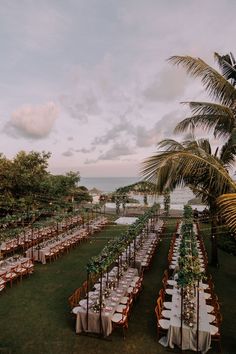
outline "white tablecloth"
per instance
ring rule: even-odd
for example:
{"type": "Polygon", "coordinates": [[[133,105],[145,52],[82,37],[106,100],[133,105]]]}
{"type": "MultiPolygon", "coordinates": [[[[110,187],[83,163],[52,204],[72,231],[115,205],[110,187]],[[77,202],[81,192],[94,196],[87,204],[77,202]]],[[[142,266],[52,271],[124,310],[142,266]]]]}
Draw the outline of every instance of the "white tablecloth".
{"type": "MultiPolygon", "coordinates": [[[[109,311],[106,310],[106,308],[102,310],[101,318],[102,320],[102,334],[106,336],[110,335],[112,331],[112,317],[115,312],[118,305],[119,305],[121,297],[126,296],[127,290],[133,279],[138,273],[137,269],[129,268],[120,280],[119,285],[110,295],[105,301],[105,302],[108,307],[109,311]]],[[[77,313],[76,322],[76,333],[86,332],[95,333],[101,333],[100,324],[100,314],[93,311],[93,309],[89,307],[88,316],[88,323],[87,318],[86,299],[84,305],[80,307],[77,313]]]]}
{"type": "MultiPolygon", "coordinates": [[[[181,348],[181,299],[180,290],[175,289],[172,298],[172,306],[170,316],[170,325],[167,337],[162,337],[159,342],[164,346],[174,348],[174,344],[181,348]]],[[[210,348],[211,342],[210,327],[205,299],[204,292],[200,290],[199,297],[199,321],[198,344],[198,350],[205,354],[210,348]]],[[[182,332],[182,350],[190,350],[197,351],[197,320],[196,315],[193,329],[183,323],[182,332]]],[[[195,298],[195,302],[197,301],[195,298]]]]}

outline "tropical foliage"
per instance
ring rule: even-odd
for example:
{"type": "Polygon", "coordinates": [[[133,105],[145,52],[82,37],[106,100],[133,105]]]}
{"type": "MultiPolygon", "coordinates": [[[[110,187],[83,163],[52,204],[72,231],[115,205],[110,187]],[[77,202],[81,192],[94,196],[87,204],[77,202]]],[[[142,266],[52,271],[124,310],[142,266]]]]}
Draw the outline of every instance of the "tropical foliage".
{"type": "MultiPolygon", "coordinates": [[[[201,197],[203,201],[208,205],[211,211],[212,229],[212,235],[215,241],[216,227],[217,198],[222,194],[231,193],[231,201],[235,198],[236,186],[228,171],[234,166],[236,151],[236,91],[235,86],[236,80],[235,62],[232,55],[221,56],[215,52],[215,57],[220,67],[222,73],[220,73],[199,58],[194,58],[187,56],[175,56],[170,58],[169,61],[174,64],[183,66],[191,76],[200,78],[202,83],[210,97],[216,100],[216,102],[188,102],[192,116],[186,118],[179,123],[175,128],[175,132],[180,133],[188,131],[192,134],[192,138],[182,143],[169,139],[162,141],[158,146],[159,150],[157,154],[151,157],[144,162],[143,174],[145,179],[155,184],[158,191],[163,192],[168,188],[172,191],[176,186],[185,185],[189,186],[197,197],[201,197]],[[201,128],[208,132],[212,132],[214,137],[220,138],[224,138],[224,142],[222,146],[218,146],[213,153],[210,143],[207,139],[194,140],[194,136],[195,128],[201,128]]],[[[235,213],[230,206],[229,196],[225,195],[218,200],[220,204],[223,217],[228,221],[230,226],[236,228],[236,218],[235,213]]]]}
{"type": "Polygon", "coordinates": [[[80,177],[78,172],[69,172],[65,175],[52,175],[47,170],[50,153],[43,152],[41,153],[32,151],[28,153],[21,151],[11,160],[0,154],[0,217],[4,224],[13,222],[20,219],[28,220],[38,213],[50,215],[57,210],[62,208],[66,209],[70,208],[73,202],[80,202],[84,200],[90,201],[91,199],[86,188],[78,187],[80,177]]]}
{"type": "Polygon", "coordinates": [[[140,216],[135,223],[130,226],[127,231],[123,233],[118,237],[114,239],[109,241],[107,245],[106,245],[98,256],[92,258],[87,265],[87,271],[90,273],[99,273],[104,272],[116,261],[118,257],[142,231],[150,218],[154,216],[159,208],[159,204],[154,204],[152,208],[148,209],[145,214],[140,216]]]}

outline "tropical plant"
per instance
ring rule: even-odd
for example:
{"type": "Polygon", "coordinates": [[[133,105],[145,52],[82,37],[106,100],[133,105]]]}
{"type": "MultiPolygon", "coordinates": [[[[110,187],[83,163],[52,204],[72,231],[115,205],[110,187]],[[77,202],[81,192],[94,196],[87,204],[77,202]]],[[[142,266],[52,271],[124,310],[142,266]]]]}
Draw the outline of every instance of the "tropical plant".
{"type": "Polygon", "coordinates": [[[216,103],[210,102],[184,102],[189,105],[189,107],[193,115],[182,120],[175,128],[175,132],[184,132],[187,130],[194,131],[195,128],[202,128],[208,131],[212,131],[215,137],[222,137],[226,139],[224,146],[224,149],[231,159],[236,153],[236,91],[235,87],[236,71],[234,67],[234,59],[232,55],[221,56],[217,53],[215,53],[215,57],[220,67],[222,74],[217,71],[206,63],[201,59],[188,56],[174,56],[169,59],[170,62],[176,65],[182,65],[191,76],[200,78],[202,83],[210,97],[216,100],[216,103]]]}
{"type": "Polygon", "coordinates": [[[190,140],[180,143],[170,139],[160,142],[158,146],[160,149],[156,155],[152,156],[144,162],[143,174],[144,178],[156,184],[157,190],[161,193],[168,189],[172,190],[178,186],[182,186],[187,185],[199,197],[208,205],[211,214],[212,228],[212,264],[218,264],[217,251],[216,225],[217,223],[216,215],[217,208],[216,199],[221,195],[228,192],[236,192],[236,185],[225,168],[224,162],[220,157],[224,156],[224,151],[222,152],[218,149],[211,155],[211,147],[208,140],[203,139],[197,140],[190,140]]]}
{"type": "Polygon", "coordinates": [[[164,207],[165,215],[168,216],[169,216],[170,206],[170,191],[167,189],[164,193],[164,207]]]}
{"type": "MultiPolygon", "coordinates": [[[[152,182],[157,183],[158,189],[163,191],[166,188],[174,189],[176,185],[189,185],[195,194],[200,197],[210,206],[212,225],[212,241],[215,251],[215,259],[217,264],[216,241],[216,198],[222,194],[235,191],[235,184],[228,174],[228,170],[232,167],[236,151],[236,77],[235,60],[231,53],[224,56],[215,53],[215,57],[222,73],[220,73],[199,58],[195,58],[188,56],[173,56],[168,60],[175,65],[182,65],[192,77],[200,78],[203,85],[210,97],[216,100],[216,103],[210,102],[187,102],[193,115],[184,119],[175,127],[175,132],[180,133],[189,130],[193,133],[195,128],[202,128],[206,131],[213,132],[215,137],[222,137],[226,140],[219,153],[219,147],[212,156],[210,145],[208,141],[202,140],[200,144],[193,141],[182,144],[172,140],[167,140],[161,143],[161,147],[166,147],[165,151],[156,156],[151,157],[147,162],[144,169],[144,174],[147,179],[152,182]]],[[[236,218],[231,208],[229,209],[231,221],[236,218]]],[[[229,218],[228,210],[224,215],[229,218]]],[[[224,203],[223,208],[227,208],[224,203]]]]}

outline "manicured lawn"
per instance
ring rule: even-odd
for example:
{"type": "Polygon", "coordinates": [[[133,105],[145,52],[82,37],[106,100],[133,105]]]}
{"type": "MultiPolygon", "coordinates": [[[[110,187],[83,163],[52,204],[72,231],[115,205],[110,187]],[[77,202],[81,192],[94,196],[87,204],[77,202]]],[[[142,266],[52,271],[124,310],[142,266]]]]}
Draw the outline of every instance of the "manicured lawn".
{"type": "MultiPolygon", "coordinates": [[[[52,264],[36,266],[35,274],[18,285],[14,285],[12,289],[7,289],[6,293],[0,295],[0,347],[10,349],[12,353],[21,354],[88,354],[92,353],[101,354],[105,353],[145,354],[163,353],[170,351],[158,344],[156,337],[156,323],[154,311],[155,303],[161,284],[163,271],[167,266],[167,257],[170,240],[175,224],[175,219],[170,224],[153,260],[152,268],[144,274],[144,288],[142,294],[133,307],[125,342],[123,339],[121,331],[117,328],[110,337],[106,340],[93,337],[75,334],[75,324],[70,312],[67,299],[74,289],[80,286],[86,277],[86,264],[91,255],[97,255],[110,238],[119,235],[125,227],[119,226],[111,226],[93,238],[93,241],[83,244],[52,264]]],[[[222,341],[224,354],[232,354],[236,352],[234,342],[236,323],[236,308],[235,304],[236,294],[236,277],[235,272],[236,258],[220,251],[221,268],[217,270],[210,269],[214,278],[216,291],[222,304],[223,318],[223,336],[222,341]]],[[[212,349],[209,354],[217,353],[212,349]]]]}

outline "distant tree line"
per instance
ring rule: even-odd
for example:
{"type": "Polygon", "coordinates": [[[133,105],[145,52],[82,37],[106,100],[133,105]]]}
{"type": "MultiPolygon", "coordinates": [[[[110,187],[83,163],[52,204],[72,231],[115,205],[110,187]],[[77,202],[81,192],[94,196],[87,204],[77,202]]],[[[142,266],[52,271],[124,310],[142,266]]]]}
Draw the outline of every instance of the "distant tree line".
{"type": "Polygon", "coordinates": [[[64,175],[53,175],[47,171],[48,163],[51,153],[47,152],[38,152],[32,151],[28,153],[21,151],[12,159],[9,159],[0,153],[0,219],[9,215],[22,214],[29,215],[36,210],[44,213],[48,213],[63,208],[71,209],[75,205],[85,201],[91,201],[91,198],[86,187],[77,186],[80,179],[79,172],[69,172],[64,175]]]}

